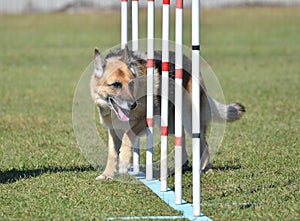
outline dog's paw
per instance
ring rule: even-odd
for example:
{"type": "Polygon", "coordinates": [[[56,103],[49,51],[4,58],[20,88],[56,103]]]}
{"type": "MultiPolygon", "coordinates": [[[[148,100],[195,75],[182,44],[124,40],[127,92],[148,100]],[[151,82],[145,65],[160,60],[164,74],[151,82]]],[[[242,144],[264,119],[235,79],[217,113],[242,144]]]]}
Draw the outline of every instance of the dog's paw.
{"type": "Polygon", "coordinates": [[[211,169],[209,169],[205,171],[203,171],[205,175],[206,174],[213,174],[214,173],[213,169],[209,168],[211,169]]]}
{"type": "Polygon", "coordinates": [[[96,177],[96,179],[97,181],[102,180],[112,180],[113,179],[113,175],[103,174],[99,175],[101,176],[96,177]]]}
{"type": "Polygon", "coordinates": [[[201,172],[205,174],[212,174],[213,172],[213,168],[212,170],[211,165],[209,162],[209,164],[205,166],[206,167],[202,169],[201,172]]]}
{"type": "Polygon", "coordinates": [[[119,173],[122,174],[127,174],[128,173],[129,165],[125,163],[120,163],[119,166],[119,173]]]}

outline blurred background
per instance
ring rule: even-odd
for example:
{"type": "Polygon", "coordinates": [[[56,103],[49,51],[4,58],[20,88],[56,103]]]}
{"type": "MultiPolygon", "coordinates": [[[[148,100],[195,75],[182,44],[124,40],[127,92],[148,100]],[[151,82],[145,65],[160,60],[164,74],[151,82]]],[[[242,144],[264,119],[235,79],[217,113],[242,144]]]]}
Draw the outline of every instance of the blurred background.
{"type": "MultiPolygon", "coordinates": [[[[71,11],[88,10],[100,10],[115,9],[119,8],[120,0],[101,1],[97,0],[21,0],[0,0],[0,13],[30,13],[34,12],[37,13],[45,12],[66,11],[73,12],[71,11]]],[[[201,0],[201,7],[222,7],[245,6],[265,5],[280,6],[291,6],[300,5],[300,0],[201,0]]],[[[148,1],[140,1],[140,7],[146,7],[148,1]]],[[[184,1],[187,8],[191,5],[191,1],[184,1]]],[[[170,1],[174,5],[174,1],[170,1]]],[[[156,4],[157,6],[160,4],[156,4]]]]}

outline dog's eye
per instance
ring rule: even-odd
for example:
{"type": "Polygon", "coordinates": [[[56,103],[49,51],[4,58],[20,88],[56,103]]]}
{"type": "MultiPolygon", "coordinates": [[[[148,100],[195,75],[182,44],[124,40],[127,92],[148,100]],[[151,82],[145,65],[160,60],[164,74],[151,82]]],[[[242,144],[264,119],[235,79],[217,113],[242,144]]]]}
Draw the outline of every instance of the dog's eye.
{"type": "Polygon", "coordinates": [[[118,89],[122,88],[122,83],[118,81],[115,82],[109,85],[115,88],[119,88],[118,89]]]}

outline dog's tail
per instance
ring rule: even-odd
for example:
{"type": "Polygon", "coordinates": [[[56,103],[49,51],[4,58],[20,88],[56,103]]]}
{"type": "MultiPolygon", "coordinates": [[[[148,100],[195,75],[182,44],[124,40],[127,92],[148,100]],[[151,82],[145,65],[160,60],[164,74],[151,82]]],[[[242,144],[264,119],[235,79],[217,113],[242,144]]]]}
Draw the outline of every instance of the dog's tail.
{"type": "Polygon", "coordinates": [[[209,100],[210,108],[212,116],[212,120],[216,121],[217,122],[232,122],[241,118],[244,113],[246,112],[246,108],[241,104],[239,103],[223,104],[217,101],[210,97],[209,96],[209,100]]]}

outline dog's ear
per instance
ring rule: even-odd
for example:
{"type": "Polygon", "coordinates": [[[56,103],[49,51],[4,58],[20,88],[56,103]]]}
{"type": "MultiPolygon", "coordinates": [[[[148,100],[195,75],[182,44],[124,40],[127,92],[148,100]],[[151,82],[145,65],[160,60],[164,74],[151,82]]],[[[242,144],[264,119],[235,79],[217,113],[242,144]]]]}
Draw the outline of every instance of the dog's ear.
{"type": "Polygon", "coordinates": [[[122,54],[122,56],[121,60],[128,65],[130,64],[131,60],[131,53],[129,49],[127,44],[126,44],[122,54]]]}
{"type": "Polygon", "coordinates": [[[94,73],[96,77],[101,77],[103,74],[104,73],[104,69],[106,62],[103,58],[98,48],[95,48],[94,51],[94,73]]]}

